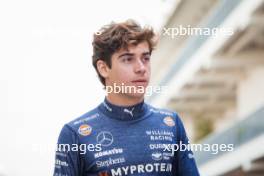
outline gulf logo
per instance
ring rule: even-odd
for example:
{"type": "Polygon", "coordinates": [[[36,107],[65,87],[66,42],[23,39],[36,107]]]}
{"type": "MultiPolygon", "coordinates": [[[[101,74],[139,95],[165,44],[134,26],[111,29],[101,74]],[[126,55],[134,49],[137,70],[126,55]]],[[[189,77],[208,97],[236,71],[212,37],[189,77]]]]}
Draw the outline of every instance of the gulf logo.
{"type": "Polygon", "coordinates": [[[164,118],[163,121],[166,125],[171,127],[176,125],[175,124],[175,123],[172,117],[170,116],[168,116],[164,118]]]}
{"type": "Polygon", "coordinates": [[[78,130],[78,132],[80,135],[87,136],[91,134],[92,128],[92,127],[87,124],[84,124],[80,126],[78,130]]]}

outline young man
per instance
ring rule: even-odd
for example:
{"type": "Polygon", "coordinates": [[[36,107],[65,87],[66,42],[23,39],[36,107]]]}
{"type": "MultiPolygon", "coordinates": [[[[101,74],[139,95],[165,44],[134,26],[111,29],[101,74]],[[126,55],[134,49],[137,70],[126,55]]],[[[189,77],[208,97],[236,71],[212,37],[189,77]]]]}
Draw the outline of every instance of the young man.
{"type": "Polygon", "coordinates": [[[93,64],[103,85],[104,85],[108,93],[104,100],[99,106],[65,125],[62,130],[58,140],[59,149],[56,153],[56,160],[54,176],[122,176],[126,175],[145,176],[195,176],[199,175],[191,150],[175,150],[176,146],[183,144],[188,145],[188,140],[182,122],[176,113],[167,110],[163,110],[152,107],[144,102],[144,91],[147,87],[149,82],[151,70],[150,65],[150,59],[151,53],[155,45],[156,36],[151,28],[143,28],[133,21],[129,20],[123,23],[112,23],[102,28],[99,32],[94,35],[93,46],[93,64]],[[115,92],[113,87],[123,87],[122,91],[115,92]]]}

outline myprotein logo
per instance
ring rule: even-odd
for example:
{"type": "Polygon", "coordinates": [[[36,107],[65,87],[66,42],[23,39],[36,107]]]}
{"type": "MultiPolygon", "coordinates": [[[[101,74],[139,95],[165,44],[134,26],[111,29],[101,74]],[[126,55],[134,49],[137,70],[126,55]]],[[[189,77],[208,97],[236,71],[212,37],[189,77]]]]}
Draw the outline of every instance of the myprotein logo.
{"type": "Polygon", "coordinates": [[[125,166],[113,169],[111,169],[111,172],[112,176],[117,176],[130,175],[134,175],[150,173],[160,173],[160,175],[164,174],[166,172],[172,172],[172,164],[170,163],[148,163],[144,164],[134,165],[125,166]]]}

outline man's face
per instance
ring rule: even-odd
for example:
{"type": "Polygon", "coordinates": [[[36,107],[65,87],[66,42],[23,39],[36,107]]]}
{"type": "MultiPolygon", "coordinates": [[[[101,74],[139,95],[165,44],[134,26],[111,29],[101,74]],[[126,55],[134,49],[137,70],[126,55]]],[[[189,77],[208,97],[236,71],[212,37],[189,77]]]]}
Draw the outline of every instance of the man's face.
{"type": "Polygon", "coordinates": [[[134,92],[136,91],[129,92],[125,92],[126,95],[139,97],[144,96],[144,93],[138,89],[144,90],[148,85],[151,71],[150,68],[150,52],[148,43],[145,41],[143,42],[142,42],[137,45],[129,45],[127,49],[128,50],[122,49],[121,49],[113,54],[111,59],[112,63],[112,65],[111,70],[110,68],[108,72],[108,76],[106,79],[106,85],[109,86],[114,86],[114,84],[118,85],[119,86],[123,85],[124,86],[133,86],[137,89],[132,89],[138,91],[134,92]]]}

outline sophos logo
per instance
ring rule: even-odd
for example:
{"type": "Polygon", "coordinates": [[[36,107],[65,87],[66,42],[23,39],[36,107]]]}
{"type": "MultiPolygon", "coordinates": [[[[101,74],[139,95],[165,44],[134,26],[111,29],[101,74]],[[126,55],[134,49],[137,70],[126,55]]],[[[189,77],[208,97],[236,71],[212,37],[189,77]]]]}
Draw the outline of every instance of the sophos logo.
{"type": "Polygon", "coordinates": [[[149,173],[160,172],[158,173],[165,172],[171,172],[172,170],[172,164],[170,163],[148,163],[146,164],[132,165],[121,167],[115,169],[111,169],[111,172],[112,176],[118,176],[129,175],[145,173],[149,173]]]}

